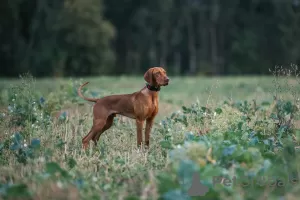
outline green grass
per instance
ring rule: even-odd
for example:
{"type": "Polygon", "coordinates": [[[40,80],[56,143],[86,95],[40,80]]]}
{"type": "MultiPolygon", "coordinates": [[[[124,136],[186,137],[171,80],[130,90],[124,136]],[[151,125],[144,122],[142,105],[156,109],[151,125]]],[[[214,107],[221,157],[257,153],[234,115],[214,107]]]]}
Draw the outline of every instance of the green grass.
{"type": "Polygon", "coordinates": [[[299,112],[293,109],[299,106],[299,83],[296,79],[289,77],[278,82],[281,87],[277,88],[273,77],[171,77],[170,85],[162,89],[159,95],[160,101],[159,113],[152,131],[149,150],[137,150],[136,145],[136,136],[135,121],[128,119],[117,119],[113,127],[103,134],[97,147],[91,144],[86,153],[81,148],[81,138],[88,133],[92,123],[92,104],[83,101],[76,95],[75,91],[79,84],[89,80],[85,91],[86,96],[100,96],[135,92],[144,86],[144,80],[140,77],[122,77],[101,77],[74,79],[38,79],[34,81],[27,77],[20,86],[21,80],[0,79],[1,110],[6,115],[1,118],[0,129],[0,194],[3,198],[40,199],[190,199],[186,195],[186,186],[179,183],[182,177],[188,182],[192,180],[190,176],[194,167],[204,182],[211,189],[207,197],[193,197],[193,199],[256,199],[264,195],[271,199],[277,199],[282,196],[296,199],[299,192],[299,184],[276,190],[272,192],[265,188],[249,188],[217,186],[212,186],[212,177],[219,175],[226,176],[232,173],[240,177],[250,172],[260,176],[263,168],[267,175],[285,175],[298,170],[299,122],[299,112]],[[292,112],[294,119],[292,127],[284,128],[292,112]],[[283,101],[274,104],[273,97],[277,91],[283,101]],[[6,109],[9,105],[13,107],[11,113],[6,109]],[[45,98],[45,103],[40,103],[40,97],[45,98]],[[279,128],[274,124],[280,120],[279,128]],[[279,119],[273,119],[275,115],[279,119]],[[255,99],[256,105],[252,104],[255,99]]]}

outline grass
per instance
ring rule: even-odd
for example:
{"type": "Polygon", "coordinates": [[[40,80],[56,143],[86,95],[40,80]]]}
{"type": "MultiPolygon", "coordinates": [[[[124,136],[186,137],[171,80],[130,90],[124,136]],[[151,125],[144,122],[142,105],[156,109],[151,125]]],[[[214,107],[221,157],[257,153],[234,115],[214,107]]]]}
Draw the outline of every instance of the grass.
{"type": "MultiPolygon", "coordinates": [[[[274,91],[273,78],[272,76],[255,76],[251,77],[228,77],[222,78],[214,77],[210,78],[206,77],[171,77],[171,84],[160,91],[160,111],[158,115],[161,118],[171,113],[177,109],[180,109],[182,105],[189,105],[198,100],[202,105],[209,103],[214,104],[228,100],[246,100],[250,101],[255,98],[257,101],[272,100],[274,91]]],[[[122,76],[120,77],[111,77],[81,78],[82,82],[88,81],[91,83],[86,86],[89,90],[93,90],[105,94],[129,93],[134,92],[140,89],[144,86],[144,80],[140,77],[130,77],[122,76]]],[[[68,85],[72,79],[37,79],[36,90],[40,91],[43,95],[47,95],[51,92],[56,92],[59,88],[60,85],[68,85]]],[[[19,78],[15,80],[7,79],[0,79],[0,89],[3,93],[13,84],[20,82],[19,78]]],[[[282,96],[290,96],[289,91],[285,90],[286,91],[282,96]]],[[[291,84],[297,84],[296,82],[291,84]]]]}
{"type": "Polygon", "coordinates": [[[144,86],[144,80],[140,77],[101,77],[74,79],[34,79],[27,76],[18,80],[1,79],[0,83],[2,115],[0,126],[0,197],[8,199],[189,199],[252,199],[261,198],[278,199],[282,197],[289,199],[296,199],[299,192],[299,183],[278,189],[268,187],[250,188],[235,185],[231,187],[212,184],[213,176],[241,177],[255,174],[257,176],[284,176],[297,173],[299,169],[299,113],[297,109],[300,89],[298,79],[286,76],[277,81],[275,76],[263,77],[171,77],[171,84],[160,91],[160,108],[155,125],[152,131],[149,150],[137,150],[136,144],[135,124],[133,120],[120,118],[116,119],[114,126],[103,134],[97,147],[92,144],[85,153],[81,148],[81,139],[89,131],[92,121],[92,104],[82,101],[75,92],[80,82],[90,81],[84,92],[89,96],[103,96],[111,94],[133,92],[144,86]],[[202,181],[211,191],[204,197],[189,197],[187,193],[193,172],[198,172],[202,181]],[[293,120],[291,126],[288,122],[292,115],[293,120]],[[277,101],[272,100],[277,93],[277,101]],[[187,184],[182,184],[183,178],[187,184]]]}

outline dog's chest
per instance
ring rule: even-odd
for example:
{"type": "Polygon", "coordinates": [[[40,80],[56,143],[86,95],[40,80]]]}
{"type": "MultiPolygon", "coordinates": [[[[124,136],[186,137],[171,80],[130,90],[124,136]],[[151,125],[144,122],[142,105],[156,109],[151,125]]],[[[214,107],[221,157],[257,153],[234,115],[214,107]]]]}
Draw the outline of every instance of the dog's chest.
{"type": "Polygon", "coordinates": [[[147,118],[152,117],[156,115],[158,111],[158,99],[157,95],[150,94],[148,90],[143,90],[142,93],[143,95],[140,96],[140,99],[138,107],[136,104],[136,109],[135,109],[139,114],[139,111],[141,111],[139,115],[144,117],[147,118]]]}
{"type": "Polygon", "coordinates": [[[148,103],[148,114],[151,116],[156,114],[158,110],[158,102],[157,98],[151,98],[149,102],[148,103]]]}

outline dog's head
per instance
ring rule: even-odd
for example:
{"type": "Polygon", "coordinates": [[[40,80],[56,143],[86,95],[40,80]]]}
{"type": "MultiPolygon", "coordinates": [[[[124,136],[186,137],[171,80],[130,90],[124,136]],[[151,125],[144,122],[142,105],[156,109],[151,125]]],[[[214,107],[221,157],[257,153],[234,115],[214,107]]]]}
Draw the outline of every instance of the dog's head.
{"type": "Polygon", "coordinates": [[[152,67],[154,68],[150,68],[144,75],[144,78],[146,82],[153,86],[165,86],[169,84],[169,80],[170,80],[167,75],[165,70],[161,67],[152,67]]]}

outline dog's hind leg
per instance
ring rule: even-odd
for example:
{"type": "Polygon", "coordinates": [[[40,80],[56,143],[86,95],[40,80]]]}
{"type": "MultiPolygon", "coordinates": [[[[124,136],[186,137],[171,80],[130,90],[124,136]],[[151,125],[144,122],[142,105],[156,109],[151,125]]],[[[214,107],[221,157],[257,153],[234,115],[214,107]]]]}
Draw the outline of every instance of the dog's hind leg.
{"type": "Polygon", "coordinates": [[[106,123],[106,120],[104,119],[97,119],[99,120],[95,120],[91,129],[87,135],[82,139],[83,148],[86,149],[88,146],[90,140],[94,138],[96,134],[102,130],[106,123]]]}
{"type": "Polygon", "coordinates": [[[101,131],[97,132],[92,139],[94,142],[96,146],[97,144],[97,143],[102,133],[109,129],[112,125],[113,124],[113,120],[116,115],[117,114],[112,114],[107,118],[106,123],[102,129],[101,131]]]}

